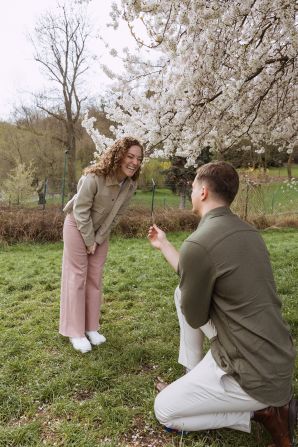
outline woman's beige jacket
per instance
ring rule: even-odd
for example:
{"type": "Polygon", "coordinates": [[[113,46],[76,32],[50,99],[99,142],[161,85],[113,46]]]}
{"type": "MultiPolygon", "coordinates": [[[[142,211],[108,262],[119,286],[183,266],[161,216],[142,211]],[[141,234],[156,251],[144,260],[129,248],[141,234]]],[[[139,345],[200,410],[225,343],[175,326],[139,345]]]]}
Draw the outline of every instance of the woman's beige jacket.
{"type": "Polygon", "coordinates": [[[129,178],[126,178],[125,182],[120,186],[116,178],[112,177],[99,176],[93,173],[91,174],[83,175],[78,182],[77,193],[66,205],[63,211],[67,213],[73,213],[78,228],[84,240],[86,246],[91,246],[95,242],[100,244],[109,237],[112,228],[116,223],[117,219],[126,209],[136,189],[136,182],[129,178]]]}

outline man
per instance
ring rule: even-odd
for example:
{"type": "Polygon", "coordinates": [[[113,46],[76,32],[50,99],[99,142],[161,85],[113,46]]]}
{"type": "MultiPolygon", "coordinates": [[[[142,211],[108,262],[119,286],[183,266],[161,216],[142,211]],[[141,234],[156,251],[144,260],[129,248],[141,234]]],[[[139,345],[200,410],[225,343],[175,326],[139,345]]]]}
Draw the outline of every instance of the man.
{"type": "Polygon", "coordinates": [[[164,232],[155,225],[150,228],[148,236],[153,247],[159,249],[180,277],[180,284],[175,293],[175,300],[180,326],[180,344],[179,361],[189,372],[168,386],[159,385],[160,392],[155,400],[155,413],[158,420],[168,428],[181,431],[192,431],[228,427],[250,432],[251,419],[262,423],[271,435],[276,447],[292,447],[298,411],[297,401],[292,398],[292,377],[294,366],[295,352],[292,340],[281,314],[281,302],[277,295],[268,253],[265,245],[257,230],[234,215],[229,208],[239,189],[239,178],[235,169],[228,163],[219,161],[200,166],[193,184],[192,195],[193,211],[201,217],[197,230],[185,240],[179,253],[168,241],[164,232]],[[204,334],[210,339],[211,348],[203,358],[202,345],[204,334]]]}

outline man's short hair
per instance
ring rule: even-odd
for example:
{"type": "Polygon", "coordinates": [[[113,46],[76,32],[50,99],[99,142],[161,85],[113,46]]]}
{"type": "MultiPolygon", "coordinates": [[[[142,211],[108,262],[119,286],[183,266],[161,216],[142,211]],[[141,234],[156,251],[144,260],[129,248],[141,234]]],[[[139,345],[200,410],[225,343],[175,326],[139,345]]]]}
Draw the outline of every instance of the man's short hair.
{"type": "Polygon", "coordinates": [[[230,164],[226,162],[222,161],[216,161],[205,164],[199,167],[197,171],[197,175],[196,179],[199,181],[206,181],[212,193],[218,197],[222,199],[229,205],[232,203],[238,191],[239,187],[239,177],[237,172],[235,168],[230,164]]]}

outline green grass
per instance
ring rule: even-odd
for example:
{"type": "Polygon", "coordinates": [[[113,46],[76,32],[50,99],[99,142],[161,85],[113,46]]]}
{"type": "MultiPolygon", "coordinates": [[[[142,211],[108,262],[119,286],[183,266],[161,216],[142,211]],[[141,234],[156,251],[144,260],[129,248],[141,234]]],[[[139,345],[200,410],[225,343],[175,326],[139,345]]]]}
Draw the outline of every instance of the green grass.
{"type": "MultiPolygon", "coordinates": [[[[154,208],[179,208],[179,195],[175,194],[170,190],[165,188],[159,188],[155,190],[154,203],[154,208]]],[[[152,191],[145,191],[137,190],[137,191],[133,198],[131,202],[131,206],[136,206],[140,205],[148,208],[151,207],[152,201],[152,191]]],[[[186,201],[186,208],[191,209],[191,203],[188,198],[186,201]]]]}
{"type": "Polygon", "coordinates": [[[239,209],[244,209],[247,203],[249,214],[262,215],[262,214],[271,215],[296,214],[298,213],[298,181],[289,183],[287,182],[275,182],[267,183],[256,186],[249,186],[249,191],[247,197],[246,185],[242,185],[238,194],[235,200],[235,204],[238,204],[239,209]]]}
{"type": "MultiPolygon", "coordinates": [[[[280,168],[272,168],[272,166],[269,170],[269,174],[270,176],[283,177],[287,178],[287,174],[288,175],[286,166],[284,166],[280,168]]],[[[298,178],[298,165],[293,164],[292,167],[292,176],[296,178],[298,178]]]]}
{"type": "MultiPolygon", "coordinates": [[[[268,182],[256,188],[250,187],[248,199],[248,205],[249,213],[258,215],[265,214],[275,214],[298,213],[298,182],[294,185],[289,186],[289,184],[284,182],[268,182]]],[[[179,196],[166,189],[157,189],[155,195],[154,208],[178,208],[179,204],[179,196]]],[[[142,206],[147,208],[151,208],[152,194],[150,191],[146,192],[138,190],[133,198],[131,202],[130,207],[142,206]]],[[[244,187],[238,198],[241,210],[245,206],[246,196],[246,187],[244,187]]],[[[186,208],[191,209],[192,208],[190,200],[186,199],[186,208]]]]}
{"type": "MultiPolygon", "coordinates": [[[[177,436],[166,434],[156,421],[153,412],[154,392],[154,379],[160,375],[166,380],[173,381],[183,373],[181,366],[177,364],[178,328],[172,297],[178,279],[159,253],[151,248],[146,240],[113,238],[105,271],[104,289],[105,301],[102,318],[102,332],[107,336],[107,343],[84,355],[74,351],[68,340],[58,334],[60,273],[61,267],[62,244],[23,244],[2,248],[0,255],[1,350],[0,413],[0,446],[11,447],[71,446],[82,447],[150,446],[221,447],[261,447],[268,444],[268,437],[261,432],[259,441],[255,424],[251,435],[227,429],[192,434],[182,440],[177,436]]],[[[284,304],[283,312],[296,341],[298,333],[297,298],[298,292],[298,253],[297,248],[298,230],[263,232],[270,251],[279,292],[284,304]]],[[[168,235],[170,239],[178,248],[187,234],[182,233],[168,235]]],[[[297,394],[298,386],[296,372],[294,384],[297,394]]]]}
{"type": "MultiPolygon", "coordinates": [[[[287,171],[285,166],[280,168],[270,168],[266,175],[260,170],[250,171],[243,171],[250,179],[255,181],[257,186],[250,183],[248,195],[248,209],[251,213],[256,215],[269,214],[298,214],[298,166],[293,164],[292,171],[293,180],[290,183],[287,178],[287,171]]],[[[245,206],[247,199],[247,186],[244,182],[240,188],[240,194],[238,194],[238,200],[245,206]]]]}
{"type": "Polygon", "coordinates": [[[264,205],[265,213],[285,213],[290,211],[298,213],[298,182],[294,182],[288,183],[283,182],[281,183],[275,183],[264,185],[264,205]]]}

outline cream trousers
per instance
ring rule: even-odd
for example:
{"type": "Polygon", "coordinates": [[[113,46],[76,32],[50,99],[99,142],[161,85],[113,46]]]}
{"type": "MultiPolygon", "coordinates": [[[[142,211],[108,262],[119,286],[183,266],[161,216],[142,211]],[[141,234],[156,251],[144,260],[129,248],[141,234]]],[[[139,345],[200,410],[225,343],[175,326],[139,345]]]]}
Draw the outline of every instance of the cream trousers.
{"type": "Polygon", "coordinates": [[[250,432],[251,426],[251,412],[259,410],[268,406],[250,397],[240,386],[233,377],[225,373],[216,363],[210,351],[203,357],[203,344],[204,336],[211,338],[216,335],[216,330],[211,321],[198,329],[191,328],[186,321],[181,311],[181,290],[177,288],[174,295],[180,328],[180,345],[178,361],[190,371],[167,387],[157,395],[154,408],[157,419],[167,427],[183,431],[196,431],[226,427],[240,430],[246,432],[250,432]]]}

